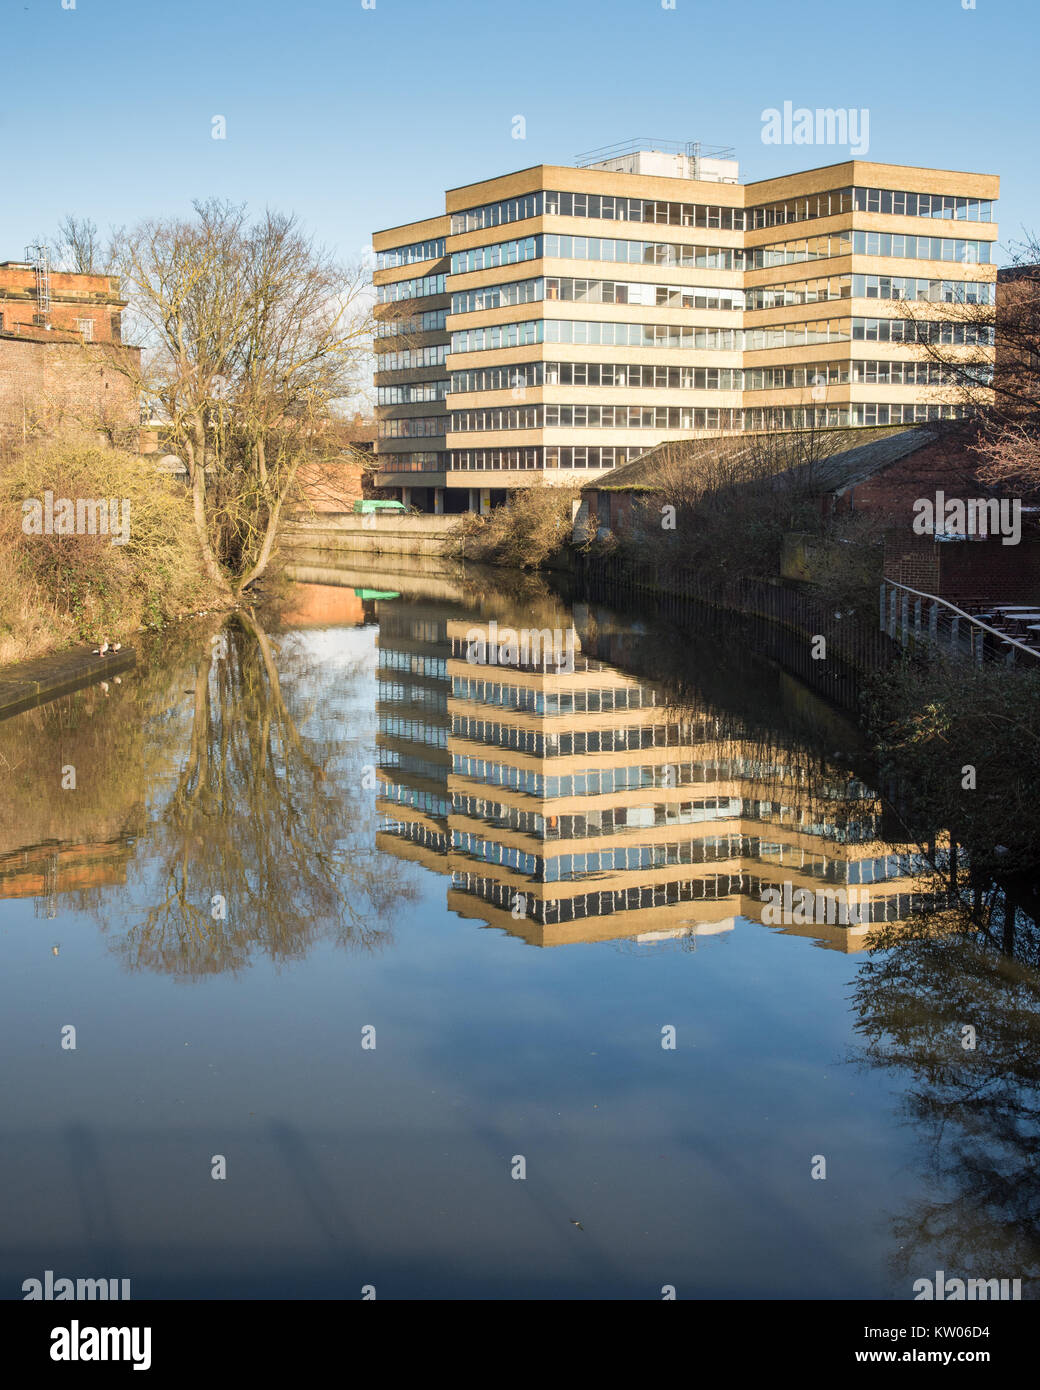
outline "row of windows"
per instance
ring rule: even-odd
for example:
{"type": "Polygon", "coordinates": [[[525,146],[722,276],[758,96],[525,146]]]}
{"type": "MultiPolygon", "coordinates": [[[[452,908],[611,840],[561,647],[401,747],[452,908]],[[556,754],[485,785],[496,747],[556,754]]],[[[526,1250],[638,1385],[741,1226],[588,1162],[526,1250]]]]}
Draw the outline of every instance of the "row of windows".
{"type": "Polygon", "coordinates": [[[985,241],[863,231],[853,231],[792,240],[754,248],[733,248],[680,243],[654,242],[544,234],[452,253],[452,274],[460,274],[547,257],[738,271],[766,268],[845,255],[851,253],[980,264],[990,264],[992,243],[985,241]]]}
{"type": "Polygon", "coordinates": [[[740,290],[727,288],[659,285],[641,282],[623,282],[563,277],[540,277],[536,279],[511,282],[453,294],[451,313],[455,315],[540,300],[558,300],[585,303],[628,304],[663,307],[702,308],[733,310],[744,308],[744,293],[740,290]]]}
{"type": "MultiPolygon", "coordinates": [[[[453,794],[453,809],[456,814],[477,819],[496,829],[509,829],[536,836],[544,841],[581,840],[618,834],[628,831],[698,823],[715,819],[721,804],[732,805],[728,798],[720,798],[593,810],[578,814],[545,815],[477,797],[453,794]]],[[[694,848],[695,862],[743,857],[746,844],[758,844],[752,838],[734,834],[725,836],[709,836],[690,842],[694,848]]]]}
{"type": "Polygon", "coordinates": [[[403,738],[432,746],[447,748],[448,731],[446,727],[432,725],[424,721],[412,720],[388,714],[380,714],[378,718],[378,727],[380,732],[388,736],[403,738]]]}
{"type": "Polygon", "coordinates": [[[479,780],[490,786],[503,786],[544,799],[582,795],[611,795],[621,791],[668,787],[679,784],[682,768],[667,764],[622,766],[555,776],[463,754],[452,753],[452,773],[479,780]]]}
{"type": "Polygon", "coordinates": [[[441,308],[414,315],[388,316],[379,318],[375,333],[376,338],[400,336],[412,336],[420,333],[445,330],[448,308],[441,308]]]}
{"type": "Polygon", "coordinates": [[[967,280],[949,280],[873,275],[845,275],[798,281],[790,281],[779,285],[755,287],[747,292],[747,309],[758,310],[852,297],[951,303],[995,304],[995,285],[990,282],[967,280]]]}
{"type": "Polygon", "coordinates": [[[451,231],[453,235],[543,215],[557,215],[599,219],[663,223],[678,225],[741,229],[746,225],[744,209],[686,203],[677,203],[591,194],[549,191],[538,191],[520,197],[480,206],[451,214],[451,231]]]}
{"type": "MultiPolygon", "coordinates": [[[[562,924],[597,916],[605,916],[694,901],[713,901],[749,892],[748,887],[742,875],[714,875],[693,880],[676,881],[611,890],[605,889],[578,895],[546,900],[534,898],[527,905],[527,916],[546,925],[562,924]]],[[[512,907],[515,890],[512,885],[469,872],[453,873],[453,887],[498,907],[512,907]]]]}
{"type": "Polygon", "coordinates": [[[910,404],[869,403],[854,405],[851,409],[851,423],[858,425],[912,424],[943,419],[966,419],[972,414],[971,407],[963,405],[932,405],[910,404]]]}
{"type": "MultiPolygon", "coordinates": [[[[777,407],[763,417],[760,409],[753,408],[744,415],[739,410],[697,409],[675,407],[545,406],[519,410],[457,413],[453,418],[452,430],[456,432],[561,427],[679,429],[757,429],[789,419],[792,427],[839,425],[843,423],[889,423],[879,417],[886,411],[891,410],[891,422],[960,418],[968,412],[951,413],[952,408],[936,405],[891,405],[860,403],[849,406],[777,407]],[[865,418],[871,412],[877,413],[877,419],[865,418]],[[757,422],[764,418],[768,421],[764,426],[757,422]]],[[[547,456],[545,467],[604,466],[599,464],[555,463],[547,456]]]]}
{"type": "Polygon", "coordinates": [[[491,863],[514,869],[527,877],[541,881],[542,877],[539,857],[527,851],[484,839],[470,832],[453,831],[451,837],[452,848],[461,853],[467,854],[485,863],[491,863]]]}
{"type": "Polygon", "coordinates": [[[379,748],[379,769],[406,771],[435,780],[445,780],[447,773],[447,763],[434,763],[410,754],[402,753],[392,749],[379,748]]]}
{"type": "Polygon", "coordinates": [[[763,269],[850,254],[853,248],[852,233],[843,232],[832,234],[787,241],[754,248],[747,252],[749,269],[763,269]]]}
{"type": "Polygon", "coordinates": [[[733,310],[744,308],[744,295],[741,290],[724,287],[703,287],[650,284],[643,282],[621,282],[606,280],[546,277],[546,299],[594,303],[629,304],[663,307],[704,308],[733,310]]]}
{"type": "Polygon", "coordinates": [[[432,815],[445,817],[452,813],[452,805],[450,797],[398,784],[384,784],[381,790],[382,796],[386,799],[424,811],[432,815]]]}
{"type": "Polygon", "coordinates": [[[395,472],[430,472],[443,471],[447,455],[442,451],[421,451],[384,454],[379,456],[379,466],[381,470],[395,472]]]}
{"type": "Polygon", "coordinates": [[[992,202],[968,197],[868,188],[856,186],[786,199],[748,209],[721,206],[570,192],[542,191],[457,212],[451,216],[451,231],[453,235],[544,215],[556,215],[738,230],[782,225],[858,211],[895,215],[986,222],[992,221],[992,202]]]}
{"type": "Polygon", "coordinates": [[[435,830],[430,827],[413,822],[396,820],[385,816],[381,821],[380,830],[384,833],[394,835],[411,843],[419,845],[439,854],[446,855],[448,850],[448,838],[445,832],[435,830]]]}
{"type": "Polygon", "coordinates": [[[713,390],[773,390],[868,382],[889,382],[902,385],[942,386],[961,383],[967,375],[982,385],[992,381],[993,367],[981,363],[954,367],[932,362],[887,362],[871,360],[850,363],[825,362],[789,367],[717,368],[672,367],[607,363],[529,363],[452,372],[450,393],[489,392],[509,389],[520,397],[527,387],[550,386],[610,387],[713,390]]]}
{"type": "MultiPolygon", "coordinates": [[[[747,351],[850,340],[850,321],[831,319],[745,329],[712,328],[667,324],[636,324],[545,319],[462,330],[452,333],[451,354],[457,354],[545,342],[594,346],[625,346],[700,350],[747,351]]],[[[886,341],[912,341],[910,320],[905,329],[893,329],[886,341]]],[[[949,324],[918,325],[919,333],[946,334],[949,324]]],[[[961,325],[962,330],[976,332],[980,343],[992,337],[992,329],[961,325]]],[[[853,319],[851,325],[862,325],[876,320],[853,319]]],[[[943,342],[962,341],[956,337],[941,336],[943,342]]],[[[852,331],[851,337],[863,337],[865,333],[852,331]]],[[[895,325],[905,322],[891,319],[895,325]]]]}
{"type": "Polygon", "coordinates": [[[446,275],[441,273],[394,282],[377,287],[377,303],[382,304],[408,299],[446,293],[446,275]]]}
{"type": "Polygon", "coordinates": [[[452,412],[450,428],[452,433],[563,427],[641,428],[667,429],[671,428],[692,429],[705,427],[706,410],[674,406],[577,405],[546,404],[514,407],[505,407],[452,412]]]}
{"type": "Polygon", "coordinates": [[[386,648],[381,648],[379,652],[379,667],[391,670],[406,671],[414,674],[447,679],[447,663],[445,657],[434,657],[386,648]]]}
{"type": "Polygon", "coordinates": [[[426,619],[416,619],[408,617],[397,611],[391,610],[380,616],[380,635],[395,636],[399,638],[408,638],[418,642],[431,643],[443,642],[446,638],[446,622],[426,619]]]}
{"type": "Polygon", "coordinates": [[[925,217],[986,222],[993,221],[991,201],[941,194],[932,194],[868,188],[858,186],[779,201],[751,209],[748,225],[753,228],[766,227],[859,211],[899,216],[925,217]]]}
{"type": "Polygon", "coordinates": [[[893,319],[852,318],[852,340],[895,342],[929,342],[950,345],[993,345],[994,331],[992,326],[946,321],[922,321],[893,319]]]}
{"type": "Polygon", "coordinates": [[[426,240],[382,251],[376,252],[376,268],[380,270],[398,267],[416,262],[440,258],[446,254],[445,237],[426,240]]]}
{"type": "Polygon", "coordinates": [[[427,366],[441,366],[445,364],[448,348],[446,344],[438,344],[424,347],[404,349],[392,352],[378,353],[375,359],[377,372],[409,369],[427,366]]]}
{"type": "Polygon", "coordinates": [[[449,469],[463,471],[515,471],[538,470],[548,467],[575,468],[609,468],[618,466],[639,456],[640,450],[633,451],[623,448],[591,447],[524,447],[489,449],[451,450],[449,456],[449,469]]]}
{"type": "Polygon", "coordinates": [[[990,305],[995,304],[995,283],[969,280],[949,280],[871,275],[852,275],[852,293],[854,297],[900,300],[920,300],[939,303],[957,303],[990,305]]]}
{"type": "Polygon", "coordinates": [[[687,746],[692,737],[689,729],[680,724],[638,726],[630,728],[547,733],[541,731],[500,724],[495,721],[455,715],[452,719],[452,736],[513,749],[539,757],[566,756],[657,747],[687,746]]]}
{"type": "MultiPolygon", "coordinates": [[[[460,330],[452,333],[451,354],[544,342],[584,345],[655,347],[677,347],[712,350],[739,350],[742,346],[742,330],[660,324],[637,324],[568,320],[541,319],[529,321],[460,330]]],[[[813,341],[829,341],[827,337],[813,341]]]]}
{"type": "Polygon", "coordinates": [[[403,385],[383,386],[377,387],[377,405],[387,405],[410,404],[444,399],[449,391],[448,379],[403,385]]]}
{"type": "Polygon", "coordinates": [[[933,362],[917,362],[866,360],[854,360],[850,363],[823,363],[794,367],[769,367],[744,369],[744,390],[776,390],[825,385],[875,383],[927,386],[945,386],[963,383],[966,374],[983,384],[992,380],[993,369],[989,366],[973,364],[955,367],[933,362]]]}
{"type": "MultiPolygon", "coordinates": [[[[546,883],[574,881],[606,872],[647,869],[706,862],[700,841],[689,841],[647,846],[619,846],[549,857],[544,857],[467,832],[453,831],[451,847],[480,861],[510,868],[536,881],[546,883]]],[[[740,803],[723,803],[706,811],[701,819],[710,820],[727,818],[740,803]]]]}
{"type": "Polygon", "coordinates": [[[392,680],[378,680],[377,685],[377,697],[380,701],[401,702],[426,706],[433,712],[447,712],[447,689],[432,689],[419,685],[392,680]]]}
{"type": "Polygon", "coordinates": [[[751,254],[742,249],[679,243],[648,242],[606,238],[573,237],[547,233],[452,253],[451,274],[462,274],[546,257],[566,258],[646,265],[685,266],[696,268],[731,270],[744,268],[751,254]]]}
{"type": "Polygon", "coordinates": [[[457,275],[510,265],[540,258],[543,253],[541,236],[530,236],[453,252],[451,258],[451,275],[457,275]]]}
{"type": "Polygon", "coordinates": [[[819,278],[811,280],[785,282],[779,285],[754,287],[747,292],[747,308],[752,311],[846,298],[851,296],[851,276],[845,275],[819,278]]]}
{"type": "Polygon", "coordinates": [[[852,362],[851,380],[858,384],[883,384],[933,386],[963,385],[966,381],[981,385],[990,385],[993,379],[993,365],[969,363],[959,366],[930,362],[894,362],[865,360],[852,362]]]}
{"type": "Polygon", "coordinates": [[[519,396],[527,388],[545,385],[688,389],[740,389],[742,373],[740,368],[711,368],[673,367],[612,363],[546,363],[539,362],[499,367],[478,368],[452,373],[450,391],[454,393],[495,391],[509,389],[519,396]]]}
{"type": "Polygon", "coordinates": [[[447,420],[445,416],[382,420],[378,423],[379,438],[401,438],[422,437],[445,434],[447,420]]]}
{"type": "MultiPolygon", "coordinates": [[[[627,420],[619,411],[615,414],[613,428],[691,429],[709,431],[758,431],[770,429],[837,428],[851,425],[901,423],[967,418],[972,412],[969,406],[940,404],[858,403],[848,404],[695,409],[681,412],[669,408],[667,423],[662,423],[663,411],[656,407],[652,424],[646,408],[630,407],[627,420]]],[[[492,449],[450,450],[448,456],[447,469],[463,471],[526,471],[556,468],[571,469],[615,467],[639,457],[645,450],[589,446],[540,446],[492,449]]],[[[608,420],[588,423],[598,428],[611,428],[608,420]]],[[[610,411],[610,407],[581,407],[576,409],[610,411]]],[[[497,428],[520,428],[533,427],[509,424],[497,428]]],[[[892,384],[904,384],[893,378],[892,384]]]]}
{"type": "Polygon", "coordinates": [[[953,262],[965,264],[989,264],[991,255],[991,243],[986,241],[968,240],[891,233],[855,231],[853,235],[853,250],[855,254],[899,258],[953,262]]]}
{"type": "Polygon", "coordinates": [[[453,295],[451,314],[455,315],[546,299],[578,302],[684,308],[734,310],[759,310],[855,297],[954,303],[994,304],[996,286],[990,282],[847,274],[752,288],[745,292],[727,288],[680,287],[626,282],[547,277],[490,286],[453,295]]]}
{"type": "Polygon", "coordinates": [[[537,301],[545,299],[544,280],[537,278],[492,285],[452,294],[451,313],[455,315],[537,301]]]}
{"type": "Polygon", "coordinates": [[[992,202],[983,200],[946,194],[917,193],[857,187],[852,190],[855,210],[903,216],[914,216],[988,222],[992,220],[992,202]]]}
{"type": "Polygon", "coordinates": [[[546,715],[569,714],[579,712],[603,712],[654,707],[659,703],[655,689],[641,686],[549,692],[475,678],[452,677],[452,693],[454,697],[514,710],[546,715]]]}

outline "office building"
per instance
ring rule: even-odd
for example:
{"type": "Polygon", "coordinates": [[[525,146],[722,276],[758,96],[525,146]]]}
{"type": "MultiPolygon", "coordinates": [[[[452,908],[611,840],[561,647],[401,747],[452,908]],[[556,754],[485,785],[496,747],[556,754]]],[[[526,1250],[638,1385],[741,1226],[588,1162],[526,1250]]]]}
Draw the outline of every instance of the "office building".
{"type": "Polygon", "coordinates": [[[918,341],[926,332],[973,360],[984,390],[992,356],[991,330],[958,321],[959,305],[994,302],[997,176],[854,161],[743,184],[731,159],[701,157],[692,146],[686,153],[641,149],[608,151],[576,167],[540,165],[446,192],[444,213],[374,234],[380,336],[376,343],[379,483],[428,511],[486,510],[516,488],[538,482],[582,483],[666,440],[742,431],[900,424],[958,416],[966,406],[942,364],[929,360],[918,341]]]}

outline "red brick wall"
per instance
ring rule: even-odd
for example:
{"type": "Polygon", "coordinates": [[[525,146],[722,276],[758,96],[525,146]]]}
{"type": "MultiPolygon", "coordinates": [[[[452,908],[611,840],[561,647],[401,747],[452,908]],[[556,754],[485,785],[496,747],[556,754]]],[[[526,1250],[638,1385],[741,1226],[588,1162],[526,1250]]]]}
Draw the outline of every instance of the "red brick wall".
{"type": "Polygon", "coordinates": [[[354,503],[363,496],[364,471],[360,462],[345,454],[342,459],[326,464],[310,464],[302,466],[298,477],[303,498],[302,509],[318,512],[348,512],[353,510],[354,503]]]}
{"type": "Polygon", "coordinates": [[[897,535],[886,536],[884,577],[948,600],[960,606],[997,602],[1012,603],[1040,603],[1040,541],[1024,540],[1015,546],[1005,546],[998,540],[935,542],[925,537],[916,537],[908,541],[897,535]]]}
{"type": "MultiPolygon", "coordinates": [[[[120,342],[122,301],[119,296],[118,277],[52,271],[49,276],[51,300],[50,320],[55,331],[78,332],[79,320],[90,320],[93,325],[93,340],[99,342],[120,342]]],[[[3,331],[23,333],[32,336],[46,331],[35,324],[34,317],[38,310],[35,273],[32,269],[11,265],[0,265],[0,313],[3,319],[3,331]]]]}
{"type": "Polygon", "coordinates": [[[113,352],[136,367],[141,350],[135,348],[39,341],[0,336],[0,452],[7,452],[60,431],[74,433],[136,449],[140,422],[138,394],[132,380],[115,368],[113,352]]]}
{"type": "Polygon", "coordinates": [[[914,502],[921,498],[934,498],[937,491],[943,491],[947,497],[969,498],[989,495],[989,490],[977,478],[978,459],[961,444],[946,440],[940,440],[916,451],[870,478],[857,484],[835,501],[834,511],[838,513],[849,510],[873,515],[913,537],[914,502]]]}

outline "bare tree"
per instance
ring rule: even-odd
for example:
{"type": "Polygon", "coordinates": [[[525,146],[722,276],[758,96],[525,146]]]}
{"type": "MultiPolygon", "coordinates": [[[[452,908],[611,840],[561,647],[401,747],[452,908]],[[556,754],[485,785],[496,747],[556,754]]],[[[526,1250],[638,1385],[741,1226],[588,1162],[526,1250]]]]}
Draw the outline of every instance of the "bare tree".
{"type": "Polygon", "coordinates": [[[1040,490],[1040,236],[1029,232],[1023,241],[1013,244],[1012,262],[996,285],[994,294],[943,305],[940,317],[931,303],[908,306],[906,316],[913,323],[914,339],[923,359],[936,365],[941,384],[947,387],[947,401],[963,406],[976,419],[978,431],[973,450],[980,459],[979,476],[984,483],[1017,485],[1028,493],[1040,490]]]}
{"type": "Polygon", "coordinates": [[[96,224],[88,217],[78,218],[70,213],[62,221],[53,240],[54,258],[59,268],[72,272],[86,274],[111,274],[115,250],[114,238],[103,244],[96,224]]]}
{"type": "Polygon", "coordinates": [[[210,577],[239,593],[262,574],[270,559],[282,509],[293,488],[300,465],[327,452],[338,403],[354,390],[368,357],[373,327],[364,271],[341,266],[301,230],[293,216],[269,212],[251,224],[243,206],[215,199],[195,203],[192,218],[146,221],[122,237],[118,263],[129,305],[130,330],[144,349],[141,388],[158,406],[173,442],[185,452],[195,520],[210,577]]]}

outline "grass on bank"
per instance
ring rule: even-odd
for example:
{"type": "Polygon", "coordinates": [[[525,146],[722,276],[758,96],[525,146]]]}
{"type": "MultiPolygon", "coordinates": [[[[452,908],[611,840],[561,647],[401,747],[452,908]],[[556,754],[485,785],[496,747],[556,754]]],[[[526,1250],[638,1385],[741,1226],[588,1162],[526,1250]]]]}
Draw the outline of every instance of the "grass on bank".
{"type": "Polygon", "coordinates": [[[0,665],[30,659],[80,642],[125,641],[142,627],[156,628],[187,612],[213,605],[218,597],[204,573],[190,510],[190,499],[182,485],[157,472],[147,459],[117,450],[71,442],[55,442],[15,458],[0,474],[0,549],[5,577],[0,589],[0,665]],[[129,502],[129,538],[126,544],[113,544],[108,535],[34,535],[22,529],[26,499],[43,500],[48,490],[57,499],[116,499],[129,502]]]}

